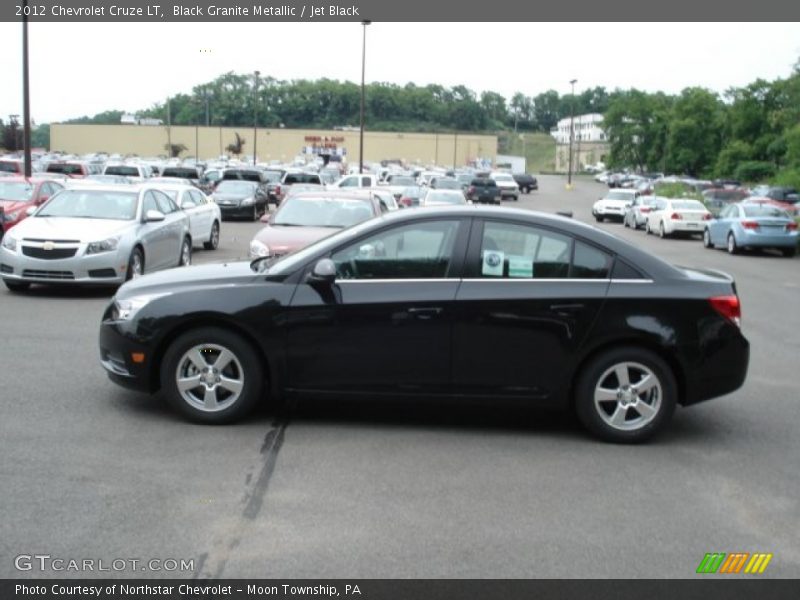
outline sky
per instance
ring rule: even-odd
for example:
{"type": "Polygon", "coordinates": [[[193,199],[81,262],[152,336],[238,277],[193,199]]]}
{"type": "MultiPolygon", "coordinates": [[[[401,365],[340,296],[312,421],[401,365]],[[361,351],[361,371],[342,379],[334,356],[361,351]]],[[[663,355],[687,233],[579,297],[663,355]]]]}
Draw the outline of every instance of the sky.
{"type": "MultiPolygon", "coordinates": [[[[530,97],[553,88],[560,94],[570,93],[569,81],[576,78],[575,91],[598,86],[678,93],[685,87],[702,86],[721,93],[761,78],[769,80],[787,77],[800,57],[800,24],[794,23],[385,23],[375,22],[366,29],[366,81],[424,85],[438,83],[448,87],[461,84],[476,92],[494,91],[509,99],[517,90],[530,97]]],[[[172,23],[30,23],[29,38],[32,119],[37,123],[54,122],[110,110],[136,111],[163,102],[170,95],[191,92],[192,87],[210,81],[225,72],[251,73],[256,70],[281,80],[326,78],[361,82],[362,26],[358,23],[172,23]]],[[[22,112],[21,23],[0,23],[3,84],[0,88],[0,119],[22,112]]]]}

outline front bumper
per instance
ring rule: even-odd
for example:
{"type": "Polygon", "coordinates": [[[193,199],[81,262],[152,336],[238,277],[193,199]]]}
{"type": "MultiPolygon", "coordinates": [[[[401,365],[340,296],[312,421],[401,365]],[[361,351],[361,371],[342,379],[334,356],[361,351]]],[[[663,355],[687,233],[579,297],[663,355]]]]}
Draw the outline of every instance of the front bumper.
{"type": "Polygon", "coordinates": [[[157,386],[151,379],[150,375],[153,362],[153,353],[150,347],[137,342],[132,339],[124,332],[123,327],[119,322],[104,320],[100,327],[99,340],[100,362],[111,380],[120,385],[129,389],[151,393],[157,390],[157,386]],[[140,362],[134,362],[134,354],[143,355],[144,360],[140,362]]]}
{"type": "Polygon", "coordinates": [[[244,205],[225,205],[219,204],[222,218],[243,218],[248,217],[252,218],[254,208],[254,204],[244,205]]]}
{"type": "Polygon", "coordinates": [[[73,257],[57,259],[48,259],[36,258],[24,255],[19,246],[16,251],[11,251],[6,248],[0,248],[0,277],[11,281],[50,284],[56,283],[102,285],[112,285],[124,283],[126,277],[128,257],[120,251],[106,252],[82,257],[83,248],[79,249],[73,257]]]}

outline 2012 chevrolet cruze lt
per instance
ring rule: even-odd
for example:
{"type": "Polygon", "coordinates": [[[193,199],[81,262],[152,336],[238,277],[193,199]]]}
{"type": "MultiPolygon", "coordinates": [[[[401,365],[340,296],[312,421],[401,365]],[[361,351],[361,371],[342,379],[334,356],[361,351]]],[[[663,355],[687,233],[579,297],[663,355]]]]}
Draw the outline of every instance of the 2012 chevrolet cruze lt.
{"type": "Polygon", "coordinates": [[[609,234],[565,218],[508,208],[444,207],[392,213],[346,229],[281,259],[193,267],[148,275],[123,285],[104,313],[99,338],[101,361],[114,381],[141,391],[160,391],[177,410],[196,422],[219,423],[238,420],[264,398],[278,399],[288,394],[398,396],[416,395],[521,399],[539,405],[574,406],[583,425],[603,439],[620,442],[642,442],[664,427],[677,404],[689,405],[736,390],[745,381],[750,347],[739,328],[740,307],[733,279],[719,272],[674,267],[609,234]]]}

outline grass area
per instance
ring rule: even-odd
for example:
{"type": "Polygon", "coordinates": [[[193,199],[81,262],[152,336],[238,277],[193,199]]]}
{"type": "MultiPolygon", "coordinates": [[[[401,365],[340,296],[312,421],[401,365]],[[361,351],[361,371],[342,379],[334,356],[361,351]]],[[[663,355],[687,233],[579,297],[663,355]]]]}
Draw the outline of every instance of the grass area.
{"type": "Polygon", "coordinates": [[[508,133],[509,139],[508,150],[504,154],[526,157],[527,173],[553,172],[555,170],[556,148],[555,140],[551,135],[543,133],[533,133],[508,133]]]}

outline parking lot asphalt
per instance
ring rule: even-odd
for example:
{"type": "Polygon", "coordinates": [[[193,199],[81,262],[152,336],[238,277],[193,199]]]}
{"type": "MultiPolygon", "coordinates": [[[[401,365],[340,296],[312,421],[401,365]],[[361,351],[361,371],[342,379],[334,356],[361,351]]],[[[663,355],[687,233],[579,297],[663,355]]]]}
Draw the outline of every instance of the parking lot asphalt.
{"type": "MultiPolygon", "coordinates": [[[[215,427],[187,424],[156,398],[123,390],[108,381],[98,362],[97,334],[100,317],[113,291],[35,288],[23,295],[0,291],[3,320],[3,417],[0,421],[0,577],[88,577],[449,578],[692,577],[706,552],[773,552],[765,577],[800,577],[800,500],[800,415],[797,372],[800,353],[800,261],[763,253],[739,256],[704,249],[699,240],[664,240],[606,222],[599,225],[674,263],[720,269],[735,276],[743,307],[743,330],[751,343],[751,365],[746,385],[736,393],[677,412],[665,434],[646,446],[609,446],[587,436],[571,415],[487,404],[467,407],[440,406],[427,402],[304,402],[276,413],[266,409],[239,425],[215,427]],[[14,557],[41,553],[67,560],[162,559],[194,560],[194,571],[17,571],[14,557]]],[[[576,219],[591,221],[590,206],[607,188],[581,177],[572,191],[564,191],[564,177],[542,176],[539,191],[520,196],[519,207],[547,211],[572,210],[576,219]]],[[[243,256],[258,224],[225,222],[219,251],[195,251],[195,264],[243,256]]]]}

